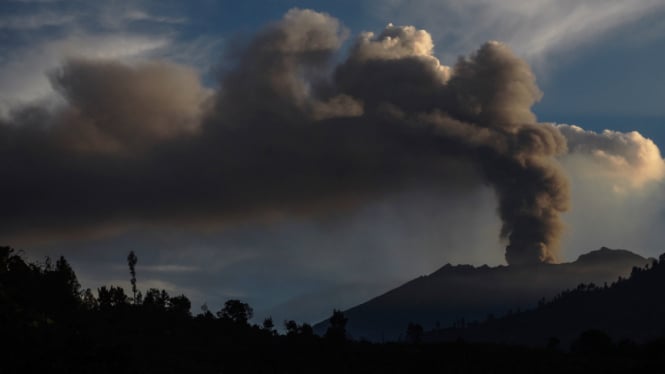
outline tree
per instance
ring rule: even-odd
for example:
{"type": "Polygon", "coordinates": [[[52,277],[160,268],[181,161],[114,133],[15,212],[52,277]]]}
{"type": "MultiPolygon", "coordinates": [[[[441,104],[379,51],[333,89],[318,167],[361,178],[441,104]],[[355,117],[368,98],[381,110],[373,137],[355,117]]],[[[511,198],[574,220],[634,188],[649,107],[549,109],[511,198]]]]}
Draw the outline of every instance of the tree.
{"type": "Polygon", "coordinates": [[[251,319],[253,315],[253,309],[246,303],[244,303],[239,300],[232,299],[227,301],[224,306],[221,310],[216,313],[219,318],[229,320],[237,324],[246,325],[248,324],[249,319],[251,319]]]}
{"type": "Polygon", "coordinates": [[[411,343],[416,344],[421,342],[423,333],[424,331],[423,327],[419,324],[415,323],[409,323],[407,327],[406,336],[407,341],[411,343]]]}
{"type": "Polygon", "coordinates": [[[202,318],[209,319],[214,319],[215,317],[210,311],[208,306],[207,303],[203,303],[200,308],[202,312],[200,315],[202,318]]]}
{"type": "Polygon", "coordinates": [[[78,297],[80,293],[80,284],[77,279],[75,273],[65,258],[62,256],[56,261],[55,272],[58,278],[58,281],[62,282],[67,288],[67,292],[72,296],[78,297]]]}
{"type": "Polygon", "coordinates": [[[274,325],[274,323],[272,317],[268,317],[266,318],[265,318],[262,324],[262,329],[267,332],[268,332],[273,335],[275,334],[274,325]]]}
{"type": "Polygon", "coordinates": [[[284,324],[286,331],[286,335],[290,337],[294,337],[298,335],[298,327],[297,323],[293,320],[289,320],[284,322],[284,324]]]}
{"type": "Polygon", "coordinates": [[[304,338],[306,340],[315,337],[313,328],[310,324],[306,323],[299,325],[293,320],[289,320],[284,322],[287,337],[296,338],[299,340],[304,338]]]}
{"type": "Polygon", "coordinates": [[[191,316],[190,312],[191,304],[190,300],[184,295],[179,296],[171,297],[169,303],[168,310],[182,316],[191,316]]]}
{"type": "Polygon", "coordinates": [[[310,324],[306,323],[302,323],[298,329],[298,332],[299,336],[306,338],[310,338],[314,337],[314,332],[313,328],[310,324]]]}
{"type": "Polygon", "coordinates": [[[108,289],[106,286],[102,286],[102,287],[98,289],[98,301],[100,309],[106,309],[117,308],[128,304],[128,298],[125,293],[123,288],[119,287],[111,286],[108,289]]]}
{"type": "Polygon", "coordinates": [[[9,259],[13,256],[13,252],[14,252],[13,248],[7,246],[4,246],[0,247],[0,273],[5,273],[8,271],[8,267],[9,259]]]}
{"type": "Polygon", "coordinates": [[[97,309],[98,305],[98,301],[97,300],[94,296],[91,289],[87,288],[82,294],[81,299],[83,306],[88,310],[93,310],[97,309]]]}
{"type": "Polygon", "coordinates": [[[346,325],[348,320],[345,316],[341,310],[334,309],[332,315],[329,320],[329,326],[326,332],[325,337],[330,340],[340,342],[346,340],[346,325]]]}
{"type": "MultiPolygon", "coordinates": [[[[43,291],[45,294],[42,300],[52,304],[53,310],[58,310],[66,315],[73,308],[81,305],[81,293],[80,286],[75,273],[65,258],[61,256],[56,262],[54,270],[48,271],[44,271],[43,274],[45,282],[43,286],[43,291]]],[[[38,272],[42,270],[34,269],[38,272]]]]}
{"type": "Polygon", "coordinates": [[[572,342],[571,347],[571,352],[586,354],[606,354],[610,352],[614,349],[614,345],[610,336],[603,331],[594,329],[582,332],[579,337],[572,342]]]}
{"type": "Polygon", "coordinates": [[[133,296],[132,298],[133,304],[138,304],[137,294],[136,279],[136,274],[135,267],[137,263],[137,257],[133,251],[130,251],[127,259],[131,277],[130,280],[132,287],[132,292],[133,296]]]}
{"type": "Polygon", "coordinates": [[[170,298],[168,294],[165,290],[159,290],[155,288],[151,288],[147,291],[143,301],[143,306],[157,310],[166,311],[170,304],[170,298]]]}

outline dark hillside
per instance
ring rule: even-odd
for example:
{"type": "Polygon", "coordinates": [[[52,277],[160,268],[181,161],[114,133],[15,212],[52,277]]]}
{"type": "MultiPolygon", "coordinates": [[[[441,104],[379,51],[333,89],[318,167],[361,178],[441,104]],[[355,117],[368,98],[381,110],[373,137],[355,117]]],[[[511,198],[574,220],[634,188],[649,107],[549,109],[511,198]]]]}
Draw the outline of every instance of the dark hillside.
{"type": "MultiPolygon", "coordinates": [[[[642,268],[634,267],[628,280],[623,278],[609,285],[582,284],[571,290],[564,291],[548,302],[543,301],[535,309],[502,317],[473,326],[461,328],[441,329],[428,334],[428,338],[434,340],[452,340],[460,338],[471,341],[483,341],[543,345],[551,338],[558,340],[566,347],[584,331],[591,329],[601,331],[615,341],[646,342],[665,335],[665,256],[661,256],[660,261],[654,260],[652,264],[642,268]]],[[[585,261],[593,258],[588,257],[580,260],[585,261]]]]}
{"type": "MultiPolygon", "coordinates": [[[[613,250],[604,247],[579,257],[575,262],[558,264],[545,264],[522,266],[475,267],[468,265],[446,265],[428,276],[422,276],[371,300],[345,311],[349,319],[349,332],[355,337],[379,341],[400,339],[410,322],[421,324],[426,330],[477,320],[484,320],[489,315],[501,315],[510,310],[514,311],[532,308],[543,298],[552,298],[563,290],[575,287],[581,283],[605,284],[629,275],[633,267],[642,267],[653,261],[625,250],[613,250]]],[[[324,332],[327,325],[325,321],[315,327],[318,332],[324,332]]]]}

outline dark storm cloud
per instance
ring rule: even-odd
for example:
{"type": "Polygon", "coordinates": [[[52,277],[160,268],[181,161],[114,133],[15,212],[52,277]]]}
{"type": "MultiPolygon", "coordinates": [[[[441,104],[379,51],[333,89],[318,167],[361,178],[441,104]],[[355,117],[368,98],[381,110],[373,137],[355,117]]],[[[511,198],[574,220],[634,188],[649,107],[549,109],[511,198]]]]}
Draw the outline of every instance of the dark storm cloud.
{"type": "Polygon", "coordinates": [[[37,238],[113,229],[136,224],[173,224],[216,225],[228,220],[273,218],[285,214],[308,214],[352,207],[392,191],[433,184],[443,191],[487,183],[495,190],[502,227],[500,235],[508,240],[506,259],[512,264],[555,260],[562,227],[560,214],[568,209],[568,182],[556,158],[567,152],[566,140],[557,127],[538,123],[530,108],[541,96],[530,68],[501,43],[489,42],[451,68],[442,65],[433,54],[432,38],[426,31],[390,25],[380,34],[362,33],[340,64],[333,63],[347,33],[334,18],[308,10],[291,10],[284,18],[260,31],[247,45],[229,52],[236,64],[224,73],[218,90],[212,93],[202,88],[194,71],[167,63],[144,63],[130,66],[108,61],[70,61],[51,74],[52,83],[67,103],[60,109],[23,108],[15,110],[11,119],[0,125],[0,203],[0,235],[5,241],[23,236],[37,238]]]}

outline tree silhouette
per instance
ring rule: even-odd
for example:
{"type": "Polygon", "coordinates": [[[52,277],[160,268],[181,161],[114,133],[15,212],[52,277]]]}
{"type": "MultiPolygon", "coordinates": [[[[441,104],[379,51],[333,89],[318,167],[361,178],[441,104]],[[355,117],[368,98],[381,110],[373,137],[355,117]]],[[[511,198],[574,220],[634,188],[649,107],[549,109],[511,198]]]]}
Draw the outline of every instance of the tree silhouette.
{"type": "Polygon", "coordinates": [[[233,299],[225,302],[224,306],[221,310],[217,312],[217,316],[220,318],[229,320],[237,324],[243,325],[247,325],[249,320],[253,315],[253,309],[246,303],[241,302],[240,300],[233,299]]]}
{"type": "Polygon", "coordinates": [[[9,260],[12,255],[14,251],[13,248],[7,246],[4,246],[0,247],[0,273],[7,273],[8,271],[7,265],[8,265],[9,260]]]}
{"type": "Polygon", "coordinates": [[[97,300],[94,296],[91,289],[89,288],[82,292],[82,296],[81,297],[83,305],[86,309],[90,311],[95,310],[97,309],[99,305],[97,300]]]}
{"type": "Polygon", "coordinates": [[[268,332],[272,335],[276,334],[275,333],[274,326],[275,328],[274,323],[272,317],[268,317],[266,318],[265,318],[262,324],[262,328],[263,330],[268,332]]]}
{"type": "Polygon", "coordinates": [[[138,304],[139,302],[137,298],[136,273],[135,268],[138,259],[134,252],[135,251],[130,251],[127,260],[131,277],[130,280],[132,287],[132,300],[134,304],[138,304]]]}
{"type": "Polygon", "coordinates": [[[69,293],[73,295],[78,295],[80,291],[80,284],[78,281],[75,273],[65,258],[62,256],[56,261],[55,271],[61,282],[66,286],[69,293]]]}
{"type": "Polygon", "coordinates": [[[151,309],[155,310],[166,311],[170,304],[170,297],[165,290],[159,290],[155,288],[151,288],[147,291],[143,301],[143,306],[151,309]]]}
{"type": "Polygon", "coordinates": [[[302,323],[298,329],[298,335],[304,338],[305,338],[309,339],[314,337],[314,332],[313,328],[310,324],[306,323],[302,323]]]}
{"type": "Polygon", "coordinates": [[[584,354],[608,354],[613,350],[614,346],[611,338],[608,334],[600,330],[594,329],[582,332],[578,338],[571,344],[571,351],[584,354]]]}
{"type": "Polygon", "coordinates": [[[346,325],[348,320],[345,316],[341,310],[334,309],[332,315],[329,320],[329,326],[326,332],[325,337],[332,341],[341,342],[346,340],[346,325]]]}
{"type": "Polygon", "coordinates": [[[208,306],[207,303],[204,302],[201,306],[200,308],[202,313],[198,315],[198,316],[206,319],[209,320],[215,319],[215,315],[210,311],[208,306]]]}
{"type": "Polygon", "coordinates": [[[100,309],[105,310],[121,307],[129,304],[129,299],[125,293],[123,288],[114,286],[107,287],[103,286],[98,289],[98,301],[100,309]]]}
{"type": "Polygon", "coordinates": [[[169,301],[168,310],[179,315],[186,316],[190,316],[191,314],[190,312],[191,304],[190,300],[184,295],[179,296],[171,297],[169,301]]]}
{"type": "Polygon", "coordinates": [[[293,320],[289,320],[284,322],[284,326],[286,330],[287,336],[292,337],[297,336],[298,334],[298,327],[297,323],[293,320]]]}
{"type": "Polygon", "coordinates": [[[287,333],[286,334],[287,336],[300,342],[309,342],[317,336],[314,333],[313,327],[307,323],[303,323],[299,325],[293,320],[284,321],[284,325],[287,333]]]}
{"type": "Polygon", "coordinates": [[[58,308],[60,313],[73,308],[80,303],[80,286],[75,273],[65,258],[61,256],[56,262],[55,268],[49,271],[44,271],[43,275],[47,281],[45,285],[47,293],[47,301],[58,308]]]}
{"type": "Polygon", "coordinates": [[[423,327],[419,324],[415,323],[409,323],[407,327],[406,336],[406,338],[407,342],[415,344],[420,343],[422,340],[422,336],[424,332],[424,331],[423,327]]]}

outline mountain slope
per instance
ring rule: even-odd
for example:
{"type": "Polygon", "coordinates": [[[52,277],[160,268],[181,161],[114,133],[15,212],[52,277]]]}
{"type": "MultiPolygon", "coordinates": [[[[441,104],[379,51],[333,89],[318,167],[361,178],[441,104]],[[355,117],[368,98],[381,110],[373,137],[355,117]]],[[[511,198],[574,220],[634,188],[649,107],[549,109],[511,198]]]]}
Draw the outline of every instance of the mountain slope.
{"type": "Polygon", "coordinates": [[[665,337],[665,254],[646,269],[636,268],[632,271],[630,278],[617,281],[610,286],[581,285],[570,291],[563,292],[548,303],[542,303],[535,309],[484,322],[477,325],[437,330],[427,334],[427,339],[431,341],[465,339],[463,340],[542,345],[553,337],[565,347],[584,331],[592,330],[601,330],[615,340],[628,339],[639,342],[665,337]]]}
{"type": "MultiPolygon", "coordinates": [[[[612,250],[604,247],[599,250],[580,256],[576,262],[559,264],[541,264],[533,266],[521,266],[475,267],[468,265],[446,265],[428,276],[422,276],[373,299],[343,312],[349,320],[347,330],[355,338],[365,338],[371,340],[397,340],[404,332],[409,322],[420,323],[426,330],[438,327],[446,327],[463,318],[467,321],[484,319],[490,314],[502,314],[509,310],[523,309],[535,306],[542,297],[551,298],[562,290],[574,287],[581,283],[591,283],[602,284],[616,280],[620,276],[627,276],[635,266],[642,267],[652,261],[625,250],[612,250]]],[[[325,331],[326,325],[325,321],[316,326],[317,332],[325,331]]]]}

